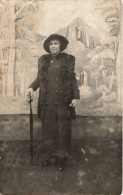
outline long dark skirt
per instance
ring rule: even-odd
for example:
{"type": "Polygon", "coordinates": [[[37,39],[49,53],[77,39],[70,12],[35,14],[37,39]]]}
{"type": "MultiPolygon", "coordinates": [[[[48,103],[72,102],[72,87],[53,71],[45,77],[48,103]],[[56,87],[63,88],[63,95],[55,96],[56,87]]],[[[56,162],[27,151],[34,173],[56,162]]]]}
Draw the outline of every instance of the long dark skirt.
{"type": "Polygon", "coordinates": [[[63,156],[70,153],[71,147],[71,118],[67,119],[66,118],[62,107],[61,109],[59,108],[58,110],[58,105],[47,105],[45,113],[45,118],[43,122],[42,129],[42,136],[46,146],[47,146],[47,154],[57,154],[63,156]]]}

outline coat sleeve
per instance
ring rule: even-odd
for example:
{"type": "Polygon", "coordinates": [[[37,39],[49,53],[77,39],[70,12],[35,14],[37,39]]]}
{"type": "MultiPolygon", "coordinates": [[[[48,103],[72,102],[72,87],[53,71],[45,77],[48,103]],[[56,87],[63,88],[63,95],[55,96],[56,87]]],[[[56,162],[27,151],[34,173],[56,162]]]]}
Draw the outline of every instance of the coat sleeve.
{"type": "Polygon", "coordinates": [[[73,56],[69,57],[71,58],[70,61],[70,69],[71,79],[71,83],[72,87],[71,85],[72,89],[72,99],[80,99],[80,94],[78,89],[76,76],[75,71],[75,57],[73,56]]]}
{"type": "Polygon", "coordinates": [[[34,89],[32,90],[35,91],[40,87],[40,82],[39,78],[40,72],[40,59],[39,57],[38,64],[38,70],[37,77],[32,83],[29,87],[30,88],[34,89]]]}

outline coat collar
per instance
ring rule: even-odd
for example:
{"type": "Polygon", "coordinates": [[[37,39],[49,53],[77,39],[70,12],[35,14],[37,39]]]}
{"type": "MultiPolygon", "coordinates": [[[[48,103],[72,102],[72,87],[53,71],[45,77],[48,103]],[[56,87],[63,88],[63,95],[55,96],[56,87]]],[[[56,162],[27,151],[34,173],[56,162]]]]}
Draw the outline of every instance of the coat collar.
{"type": "Polygon", "coordinates": [[[58,58],[62,57],[62,53],[60,53],[55,56],[51,54],[49,54],[50,58],[53,59],[60,59],[58,58]]]}
{"type": "Polygon", "coordinates": [[[67,66],[67,54],[63,52],[64,53],[60,53],[56,56],[54,56],[50,54],[45,55],[43,60],[42,63],[42,72],[47,74],[48,73],[48,69],[50,65],[51,60],[54,58],[59,61],[57,62],[60,63],[60,67],[64,69],[65,68],[66,70],[67,66]]]}

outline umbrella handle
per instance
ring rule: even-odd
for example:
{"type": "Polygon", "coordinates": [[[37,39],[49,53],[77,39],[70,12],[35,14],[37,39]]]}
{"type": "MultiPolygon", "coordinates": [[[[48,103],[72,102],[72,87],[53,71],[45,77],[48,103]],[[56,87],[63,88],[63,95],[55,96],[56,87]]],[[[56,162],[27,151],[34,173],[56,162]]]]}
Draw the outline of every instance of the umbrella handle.
{"type": "Polygon", "coordinates": [[[29,98],[28,104],[29,103],[30,103],[30,105],[33,100],[31,94],[31,92],[29,92],[29,96],[28,94],[29,98]]]}

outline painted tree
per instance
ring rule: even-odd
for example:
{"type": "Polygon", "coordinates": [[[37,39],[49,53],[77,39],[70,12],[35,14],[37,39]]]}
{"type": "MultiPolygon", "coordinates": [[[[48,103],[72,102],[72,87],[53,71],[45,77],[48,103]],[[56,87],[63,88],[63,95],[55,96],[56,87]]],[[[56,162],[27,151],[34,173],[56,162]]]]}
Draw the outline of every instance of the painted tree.
{"type": "MultiPolygon", "coordinates": [[[[0,3],[3,8],[8,4],[9,12],[8,11],[9,15],[9,54],[8,71],[8,96],[12,96],[15,95],[15,89],[14,91],[15,81],[15,76],[14,78],[15,70],[15,49],[16,45],[15,38],[16,40],[15,33],[16,35],[15,28],[15,22],[22,18],[20,18],[20,16],[22,11],[26,8],[31,5],[35,10],[35,2],[33,1],[16,1],[17,0],[8,1],[2,0],[0,3]],[[20,2],[21,2],[20,5],[19,2],[20,2]],[[20,6],[15,6],[18,5],[20,6]]],[[[0,24],[1,28],[0,31],[0,35],[1,37],[2,30],[2,26],[0,24]]],[[[5,11],[6,11],[4,8],[3,12],[3,16],[5,15],[5,11]]],[[[2,20],[1,18],[1,20],[0,23],[2,20]]],[[[24,18],[24,15],[23,16],[24,18]]]]}
{"type": "Polygon", "coordinates": [[[5,67],[4,65],[8,63],[6,58],[6,63],[4,57],[5,52],[4,54],[5,49],[8,49],[9,47],[9,40],[8,42],[9,36],[8,20],[9,16],[8,16],[9,11],[9,7],[8,2],[3,1],[1,2],[0,3],[0,56],[1,60],[0,64],[1,72],[1,90],[0,94],[1,92],[4,96],[6,92],[5,86],[6,84],[5,78],[7,73],[7,71],[5,71],[5,67]]]}
{"type": "MultiPolygon", "coordinates": [[[[107,24],[108,24],[108,33],[110,37],[111,35],[111,41],[115,42],[114,43],[114,48],[117,56],[116,61],[116,66],[117,84],[117,102],[121,103],[120,102],[122,101],[121,86],[122,81],[121,74],[122,70],[121,57],[121,22],[121,1],[119,0],[95,0],[96,6],[96,11],[99,11],[102,15],[102,16],[107,24]]],[[[110,83],[110,89],[111,87],[111,81],[110,83]]],[[[111,78],[112,80],[113,75],[113,73],[111,78]]]]}
{"type": "Polygon", "coordinates": [[[10,15],[9,19],[10,33],[10,42],[9,57],[9,62],[8,77],[8,96],[13,96],[14,94],[14,73],[15,57],[15,0],[11,0],[13,1],[9,1],[9,5],[10,13],[9,11],[10,15]]]}

